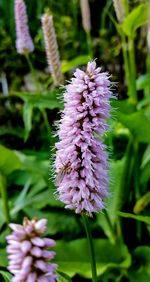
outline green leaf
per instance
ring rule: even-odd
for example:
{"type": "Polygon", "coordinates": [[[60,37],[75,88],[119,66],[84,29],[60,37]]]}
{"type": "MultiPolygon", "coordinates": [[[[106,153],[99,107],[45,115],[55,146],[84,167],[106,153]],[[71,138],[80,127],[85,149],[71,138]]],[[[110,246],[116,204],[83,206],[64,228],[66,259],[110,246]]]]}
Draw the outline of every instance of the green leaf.
{"type": "Polygon", "coordinates": [[[25,135],[24,137],[25,141],[28,139],[30,131],[31,131],[32,127],[32,119],[33,107],[30,103],[26,101],[23,106],[23,119],[25,127],[25,135]]]}
{"type": "Polygon", "coordinates": [[[138,112],[128,115],[122,114],[120,111],[118,114],[118,118],[120,122],[130,130],[133,135],[137,140],[138,141],[144,143],[149,143],[150,141],[150,121],[142,112],[138,112]]]}
{"type": "Polygon", "coordinates": [[[140,5],[139,5],[131,11],[131,12],[126,18],[122,25],[122,28],[125,34],[131,37],[135,36],[135,32],[137,29],[138,28],[142,26],[148,22],[148,15],[149,7],[148,3],[144,3],[140,5]]]}
{"type": "Polygon", "coordinates": [[[147,74],[141,75],[140,76],[136,81],[136,86],[137,90],[142,90],[146,88],[146,87],[150,85],[150,76],[147,72],[147,74]]]}
{"type": "Polygon", "coordinates": [[[150,247],[146,246],[139,246],[141,247],[137,247],[133,253],[133,259],[134,263],[132,267],[130,269],[129,273],[129,277],[131,282],[141,282],[141,281],[145,282],[149,282],[150,280],[150,247]]]}
{"type": "Polygon", "coordinates": [[[46,91],[43,95],[31,93],[26,92],[22,92],[20,93],[16,92],[12,95],[19,97],[26,102],[31,106],[34,108],[44,109],[46,108],[51,109],[51,110],[56,108],[61,109],[63,108],[63,104],[59,96],[61,95],[61,93],[60,89],[54,89],[54,90],[47,92],[46,91]]]}
{"type": "MultiPolygon", "coordinates": [[[[56,254],[55,259],[59,266],[59,270],[63,272],[72,277],[76,274],[80,275],[87,278],[91,278],[91,268],[88,247],[86,239],[82,239],[76,240],[70,242],[58,241],[55,248],[56,254]]],[[[131,265],[131,260],[130,255],[126,246],[122,244],[112,245],[109,240],[101,239],[95,239],[94,242],[95,251],[97,266],[97,271],[98,275],[102,274],[106,271],[112,268],[116,269],[123,268],[127,268],[131,265]]]]}
{"type": "Polygon", "coordinates": [[[13,150],[11,150],[1,145],[0,146],[0,169],[2,174],[7,175],[11,173],[15,170],[19,169],[21,165],[21,162],[18,155],[17,156],[17,152],[13,150]]]}
{"type": "Polygon", "coordinates": [[[144,152],[141,165],[141,169],[143,169],[150,161],[150,143],[146,148],[145,152],[144,152]]]}
{"type": "Polygon", "coordinates": [[[143,186],[145,184],[149,181],[150,177],[150,160],[144,167],[142,170],[140,177],[140,181],[143,186]]]}
{"type": "MultiPolygon", "coordinates": [[[[113,223],[116,221],[117,215],[116,213],[120,207],[121,204],[121,207],[124,200],[124,193],[120,194],[120,188],[124,166],[125,160],[123,157],[121,160],[111,161],[110,164],[110,180],[111,178],[110,185],[110,193],[111,193],[106,202],[108,213],[113,223]]],[[[108,232],[107,230],[105,232],[108,236],[108,232]]]]}
{"type": "Polygon", "coordinates": [[[134,105],[131,103],[130,103],[129,99],[123,100],[119,101],[121,100],[117,100],[113,99],[112,101],[111,99],[111,105],[114,110],[114,115],[116,115],[118,111],[124,114],[132,114],[135,110],[135,105],[134,105]]]}
{"type": "Polygon", "coordinates": [[[5,222],[5,219],[3,211],[2,202],[1,198],[0,201],[0,230],[5,222]]]}
{"type": "Polygon", "coordinates": [[[56,280],[58,281],[56,282],[71,282],[72,281],[70,277],[66,274],[62,272],[58,271],[57,273],[58,277],[56,280]]]}
{"type": "Polygon", "coordinates": [[[135,219],[136,220],[143,222],[147,224],[150,224],[150,217],[146,216],[138,215],[136,215],[129,213],[122,212],[118,211],[117,214],[122,217],[135,219]]]}
{"type": "Polygon", "coordinates": [[[133,208],[134,213],[137,213],[135,214],[139,213],[145,209],[150,203],[150,192],[148,192],[141,196],[137,201],[134,206],[134,210],[133,208]]]}
{"type": "Polygon", "coordinates": [[[0,267],[6,267],[7,265],[7,259],[6,250],[4,249],[0,249],[0,267]]]}
{"type": "Polygon", "coordinates": [[[12,280],[13,276],[8,272],[0,270],[0,275],[2,275],[2,277],[3,277],[5,282],[8,282],[12,280]]]}
{"type": "Polygon", "coordinates": [[[89,59],[89,55],[83,55],[79,56],[69,61],[63,61],[61,67],[62,73],[68,72],[69,71],[73,69],[74,68],[78,67],[78,66],[87,64],[87,62],[88,62],[90,58],[89,59]]]}

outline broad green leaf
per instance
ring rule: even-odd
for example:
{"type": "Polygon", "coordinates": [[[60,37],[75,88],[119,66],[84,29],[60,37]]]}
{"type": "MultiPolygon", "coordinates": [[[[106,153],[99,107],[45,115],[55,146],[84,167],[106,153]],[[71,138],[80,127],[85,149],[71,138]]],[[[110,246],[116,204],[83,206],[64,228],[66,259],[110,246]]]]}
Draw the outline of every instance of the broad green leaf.
{"type": "Polygon", "coordinates": [[[150,74],[146,73],[148,74],[144,74],[139,77],[136,81],[136,86],[137,90],[142,90],[148,86],[150,85],[150,74]]]}
{"type": "Polygon", "coordinates": [[[30,131],[31,131],[32,127],[32,121],[33,107],[30,103],[26,101],[23,106],[23,118],[25,129],[25,138],[24,136],[25,141],[28,139],[30,131]]]}
{"type": "Polygon", "coordinates": [[[133,259],[134,263],[132,267],[130,268],[129,273],[129,277],[131,282],[141,282],[141,281],[145,282],[149,282],[150,280],[150,247],[146,246],[138,246],[133,253],[133,259]]]}
{"type": "Polygon", "coordinates": [[[150,217],[146,216],[138,215],[136,215],[129,213],[122,212],[118,211],[117,214],[122,217],[135,219],[136,220],[143,222],[147,224],[150,224],[150,217]]]}
{"type": "Polygon", "coordinates": [[[60,89],[54,89],[54,90],[44,93],[43,95],[25,92],[21,92],[21,93],[16,92],[12,95],[14,95],[19,97],[26,102],[31,106],[34,108],[44,109],[46,108],[51,109],[51,110],[56,108],[61,109],[63,108],[63,104],[59,96],[61,95],[60,89]]]}
{"type": "Polygon", "coordinates": [[[112,99],[111,101],[111,105],[114,110],[114,116],[116,115],[118,111],[124,114],[131,114],[136,110],[135,105],[132,104],[129,100],[129,99],[119,101],[121,100],[118,100],[112,99]]]}
{"type": "Polygon", "coordinates": [[[143,186],[145,184],[149,181],[150,177],[150,162],[148,162],[144,167],[142,170],[140,177],[140,181],[143,186]]]}
{"type": "MultiPolygon", "coordinates": [[[[61,271],[72,277],[76,274],[80,275],[87,278],[91,278],[91,269],[89,251],[86,239],[75,240],[70,242],[58,241],[55,248],[56,254],[55,260],[59,267],[59,271],[61,271]]],[[[128,268],[131,264],[131,260],[130,255],[126,246],[122,244],[112,245],[109,240],[103,239],[95,239],[94,242],[95,251],[97,266],[97,271],[98,275],[102,274],[106,271],[113,268],[116,269],[124,268],[128,268]]]]}
{"type": "Polygon", "coordinates": [[[2,173],[2,174],[7,175],[14,171],[15,170],[19,169],[21,165],[21,162],[18,155],[17,156],[17,152],[13,150],[11,150],[1,145],[0,146],[0,169],[2,173]]]}
{"type": "Polygon", "coordinates": [[[0,267],[6,267],[7,265],[7,260],[6,249],[0,249],[0,267]]]}
{"type": "Polygon", "coordinates": [[[148,22],[148,13],[149,7],[148,3],[144,3],[140,5],[139,5],[131,11],[131,12],[125,19],[122,25],[122,28],[125,34],[133,37],[135,34],[136,29],[142,26],[148,22]]]}
{"type": "Polygon", "coordinates": [[[3,277],[5,282],[10,282],[11,281],[13,277],[9,272],[0,270],[0,275],[2,275],[2,277],[3,277]]]}
{"type": "Polygon", "coordinates": [[[150,120],[141,112],[137,112],[129,115],[125,115],[125,114],[119,112],[118,114],[118,118],[120,122],[130,130],[133,135],[137,140],[138,141],[144,143],[149,143],[150,141],[150,120]]]}
{"type": "Polygon", "coordinates": [[[69,61],[62,61],[61,67],[62,73],[68,72],[69,71],[81,65],[84,65],[88,63],[86,62],[88,62],[90,58],[89,59],[89,55],[83,55],[79,56],[69,61]]]}

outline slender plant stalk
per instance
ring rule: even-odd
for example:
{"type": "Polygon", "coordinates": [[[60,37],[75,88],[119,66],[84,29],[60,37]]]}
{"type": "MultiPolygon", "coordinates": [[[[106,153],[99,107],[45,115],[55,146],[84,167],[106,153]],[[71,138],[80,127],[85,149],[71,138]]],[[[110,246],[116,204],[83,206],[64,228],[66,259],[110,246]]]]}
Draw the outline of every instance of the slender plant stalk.
{"type": "Polygon", "coordinates": [[[135,158],[134,165],[134,181],[135,193],[135,197],[137,201],[140,197],[139,182],[139,162],[138,157],[139,149],[139,145],[137,141],[134,141],[134,160],[135,158]]]}
{"type": "Polygon", "coordinates": [[[90,31],[88,32],[86,32],[87,41],[89,56],[90,54],[90,59],[94,58],[93,57],[93,50],[92,43],[92,39],[90,31]]]}
{"type": "Polygon", "coordinates": [[[93,241],[90,227],[88,217],[85,215],[81,216],[83,217],[83,219],[85,227],[87,237],[89,248],[90,254],[91,264],[92,276],[92,280],[93,282],[97,282],[97,278],[96,263],[94,249],[93,241]]]}
{"type": "Polygon", "coordinates": [[[25,53],[25,56],[30,69],[34,83],[35,83],[37,93],[40,93],[40,89],[41,91],[40,87],[39,83],[38,83],[35,70],[31,61],[28,53],[25,53]]]}
{"type": "Polygon", "coordinates": [[[126,39],[124,34],[122,32],[121,36],[122,44],[123,60],[124,60],[125,76],[128,88],[130,88],[130,73],[129,66],[128,51],[126,39]]]}
{"type": "Polygon", "coordinates": [[[104,215],[107,223],[108,229],[109,227],[109,231],[111,235],[113,241],[115,244],[116,239],[116,235],[112,224],[109,216],[106,210],[104,210],[104,215]]]}
{"type": "MultiPolygon", "coordinates": [[[[30,70],[32,74],[33,79],[36,87],[37,93],[40,94],[41,92],[40,86],[37,80],[36,73],[35,69],[34,68],[32,63],[28,54],[25,54],[25,56],[27,60],[30,70]]],[[[45,124],[46,127],[49,134],[50,134],[51,130],[48,119],[46,111],[44,109],[42,110],[41,110],[45,124]]]]}
{"type": "Polygon", "coordinates": [[[129,60],[130,70],[130,88],[129,88],[131,92],[130,95],[131,96],[133,101],[136,105],[137,101],[137,97],[136,86],[136,68],[135,57],[135,53],[134,40],[131,38],[129,38],[128,43],[129,60]]]}
{"type": "Polygon", "coordinates": [[[119,201],[117,207],[118,205],[118,209],[121,209],[122,207],[122,199],[124,199],[124,203],[125,202],[128,195],[130,184],[131,178],[133,167],[133,157],[132,159],[133,151],[133,138],[131,137],[128,142],[128,143],[125,155],[125,160],[121,182],[119,191],[118,200],[119,201]]]}
{"type": "Polygon", "coordinates": [[[9,207],[8,202],[6,182],[5,177],[2,175],[0,175],[0,181],[1,181],[0,185],[0,189],[2,200],[3,209],[6,223],[9,224],[10,222],[10,218],[9,207]]]}

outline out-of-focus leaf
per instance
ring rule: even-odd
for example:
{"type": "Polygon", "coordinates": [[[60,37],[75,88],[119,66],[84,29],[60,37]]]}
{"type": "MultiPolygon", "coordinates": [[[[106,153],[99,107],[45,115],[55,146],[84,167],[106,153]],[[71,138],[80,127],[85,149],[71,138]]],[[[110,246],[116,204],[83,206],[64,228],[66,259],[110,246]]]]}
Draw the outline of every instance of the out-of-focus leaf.
{"type": "Polygon", "coordinates": [[[76,218],[74,214],[63,212],[63,209],[53,210],[43,211],[39,211],[39,209],[27,208],[25,208],[24,211],[28,217],[29,216],[30,218],[34,217],[41,218],[46,218],[48,221],[48,226],[47,233],[51,235],[60,234],[62,237],[64,234],[65,238],[70,235],[78,235],[80,230],[76,220],[76,218]]]}
{"type": "Polygon", "coordinates": [[[147,74],[144,74],[139,77],[136,81],[136,86],[137,90],[142,90],[148,86],[150,85],[150,76],[147,72],[147,74]]]}
{"type": "Polygon", "coordinates": [[[114,110],[114,116],[118,113],[116,112],[120,112],[124,114],[128,114],[128,115],[133,113],[135,110],[135,106],[131,103],[130,103],[129,99],[123,100],[119,101],[121,100],[112,99],[111,104],[111,105],[114,110]]]}
{"type": "Polygon", "coordinates": [[[140,177],[140,181],[142,185],[147,183],[149,181],[150,177],[150,162],[148,162],[144,167],[142,170],[140,177]]]}
{"type": "Polygon", "coordinates": [[[23,106],[23,119],[25,127],[25,137],[24,135],[25,141],[28,139],[30,131],[31,131],[32,127],[32,121],[33,107],[30,103],[26,101],[23,106]]]}
{"type": "Polygon", "coordinates": [[[88,55],[83,55],[79,56],[69,61],[62,61],[61,67],[62,73],[68,72],[69,71],[81,65],[87,64],[87,63],[89,60],[90,59],[88,55]]]}
{"type": "Polygon", "coordinates": [[[117,116],[118,116],[119,121],[129,129],[133,135],[137,140],[138,141],[144,143],[149,143],[150,141],[150,121],[142,112],[138,112],[128,115],[122,114],[124,113],[119,112],[117,116]]]}
{"type": "Polygon", "coordinates": [[[139,199],[138,200],[135,205],[133,209],[134,213],[137,213],[135,214],[139,213],[145,209],[150,203],[150,192],[148,192],[145,194],[139,199]]]}
{"type": "Polygon", "coordinates": [[[142,184],[146,184],[149,181],[150,177],[150,145],[148,145],[143,155],[141,166],[141,176],[140,180],[142,184]]]}
{"type": "Polygon", "coordinates": [[[71,282],[72,281],[70,277],[66,274],[62,272],[59,272],[58,270],[57,274],[58,276],[56,280],[58,281],[56,282],[71,282]]]}
{"type": "Polygon", "coordinates": [[[7,259],[6,250],[4,249],[0,249],[0,267],[6,267],[7,265],[7,259]]]}
{"type": "Polygon", "coordinates": [[[9,272],[0,270],[0,276],[1,274],[5,282],[10,282],[11,281],[13,277],[9,272]]]}
{"type": "Polygon", "coordinates": [[[43,95],[24,92],[19,93],[17,92],[13,94],[19,97],[24,100],[23,111],[23,117],[25,128],[25,140],[27,140],[29,136],[29,134],[32,128],[32,119],[33,109],[36,108],[42,110],[46,108],[51,110],[56,108],[61,109],[63,108],[63,104],[59,96],[59,98],[58,99],[58,95],[60,95],[60,90],[56,89],[53,90],[48,92],[47,92],[43,95]]]}
{"type": "Polygon", "coordinates": [[[0,198],[0,230],[5,222],[5,219],[2,206],[2,201],[0,198]]]}
{"type": "Polygon", "coordinates": [[[143,155],[141,166],[141,170],[142,169],[150,162],[150,144],[149,144],[146,149],[143,155]]]}
{"type": "Polygon", "coordinates": [[[11,128],[7,126],[8,127],[1,127],[0,130],[0,136],[6,135],[7,134],[16,136],[20,138],[24,138],[24,130],[21,128],[17,128],[17,125],[16,128],[11,128]]]}
{"type": "Polygon", "coordinates": [[[117,214],[122,217],[135,219],[136,220],[143,222],[147,224],[150,224],[150,217],[146,216],[138,215],[136,215],[129,213],[122,212],[118,211],[117,214]]]}
{"type": "MultiPolygon", "coordinates": [[[[55,259],[59,266],[59,270],[63,272],[72,277],[76,274],[80,274],[82,276],[87,278],[91,278],[91,271],[89,254],[88,247],[86,239],[82,239],[73,241],[70,242],[58,241],[55,248],[56,254],[55,259]]],[[[116,269],[124,268],[128,268],[131,263],[131,259],[130,255],[126,246],[122,244],[113,245],[107,240],[103,239],[99,240],[94,240],[95,253],[96,257],[97,267],[97,274],[100,275],[106,271],[113,268],[116,269]]]]}
{"type": "Polygon", "coordinates": [[[134,263],[132,267],[130,269],[129,273],[129,277],[131,282],[141,282],[141,281],[145,282],[149,282],[150,280],[150,247],[146,246],[140,246],[136,248],[133,254],[133,259],[134,263]]]}
{"type": "Polygon", "coordinates": [[[43,95],[31,93],[25,92],[20,92],[22,93],[15,92],[13,95],[17,96],[24,100],[26,102],[31,106],[34,108],[44,109],[45,108],[51,109],[51,110],[56,108],[61,109],[63,108],[63,104],[58,96],[60,96],[60,92],[61,93],[59,89],[54,89],[54,90],[47,92],[43,95]]]}
{"type": "MultiPolygon", "coordinates": [[[[107,207],[107,211],[113,223],[115,222],[117,216],[116,212],[117,212],[121,204],[124,200],[124,194],[119,194],[123,191],[120,191],[120,188],[122,176],[124,165],[125,160],[123,157],[121,160],[111,161],[110,166],[110,195],[108,198],[106,203],[107,207]]],[[[104,227],[105,225],[101,227],[103,228],[105,228],[105,232],[108,236],[107,224],[106,227],[104,227]]],[[[100,224],[100,219],[101,217],[100,215],[99,222],[100,224]]],[[[98,216],[99,218],[99,215],[98,216]]]]}
{"type": "Polygon", "coordinates": [[[122,25],[122,28],[126,35],[134,37],[133,36],[135,35],[135,31],[140,27],[147,23],[148,19],[148,13],[149,7],[148,3],[144,3],[140,5],[139,5],[131,11],[131,12],[125,19],[122,25]]]}
{"type": "Polygon", "coordinates": [[[19,169],[21,165],[21,162],[16,152],[17,151],[11,150],[1,145],[0,146],[0,169],[2,173],[2,174],[7,175],[14,171],[15,170],[19,169]]]}

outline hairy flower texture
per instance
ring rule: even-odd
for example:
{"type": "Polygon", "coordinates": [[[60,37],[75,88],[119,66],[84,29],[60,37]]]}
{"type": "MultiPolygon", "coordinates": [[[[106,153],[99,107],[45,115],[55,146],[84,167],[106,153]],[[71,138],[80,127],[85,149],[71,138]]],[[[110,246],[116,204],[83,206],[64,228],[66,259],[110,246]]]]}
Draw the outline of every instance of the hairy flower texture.
{"type": "Polygon", "coordinates": [[[23,0],[15,0],[15,12],[16,30],[16,46],[18,53],[22,54],[27,53],[33,52],[34,48],[34,45],[31,37],[29,31],[28,24],[28,20],[27,15],[26,8],[25,4],[23,0]]]}
{"type": "Polygon", "coordinates": [[[81,13],[82,17],[82,23],[84,30],[88,33],[90,32],[91,28],[91,20],[90,9],[88,0],[80,0],[81,13]]]}
{"type": "Polygon", "coordinates": [[[85,213],[90,215],[94,212],[97,212],[104,208],[103,200],[108,194],[108,158],[105,145],[102,142],[99,137],[103,135],[108,130],[108,126],[106,122],[110,114],[110,108],[109,99],[113,93],[109,90],[110,82],[107,73],[103,73],[100,68],[96,68],[96,63],[94,61],[88,63],[87,68],[85,72],[79,69],[76,70],[70,84],[66,86],[66,91],[64,94],[65,107],[63,112],[58,131],[60,141],[56,145],[56,158],[55,162],[56,172],[56,184],[58,187],[59,199],[66,204],[66,208],[74,209],[76,213],[85,213]]]}
{"type": "Polygon", "coordinates": [[[47,220],[45,219],[38,220],[38,221],[34,219],[30,221],[26,218],[24,218],[23,225],[13,224],[9,225],[12,230],[12,234],[7,236],[8,245],[7,249],[9,262],[9,266],[8,268],[10,272],[14,275],[12,282],[52,282],[56,281],[57,275],[54,274],[54,271],[58,265],[54,264],[50,264],[49,261],[55,256],[55,252],[47,250],[51,247],[55,246],[55,241],[51,239],[47,238],[43,238],[42,235],[45,232],[47,224],[47,220]]]}
{"type": "Polygon", "coordinates": [[[125,17],[125,11],[124,7],[123,0],[113,0],[114,7],[117,19],[119,23],[122,23],[124,21],[125,17]]]}
{"type": "Polygon", "coordinates": [[[63,76],[61,72],[60,63],[60,61],[56,36],[53,23],[53,17],[46,13],[42,16],[41,22],[42,20],[42,25],[44,36],[45,45],[47,58],[48,63],[55,85],[58,85],[62,83],[63,81],[63,76]]]}

